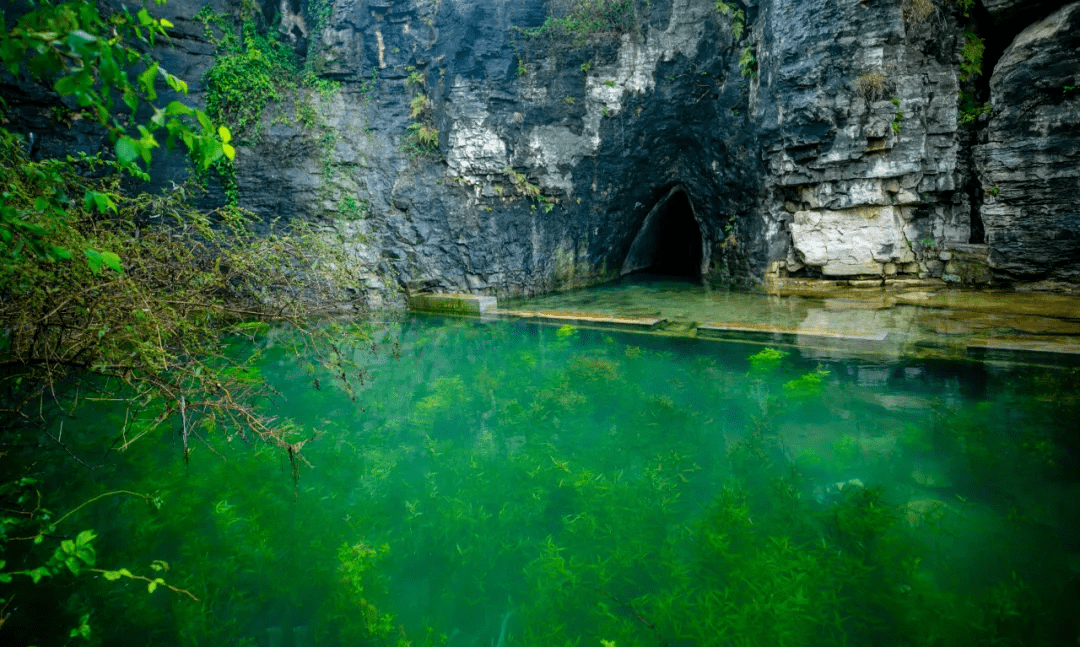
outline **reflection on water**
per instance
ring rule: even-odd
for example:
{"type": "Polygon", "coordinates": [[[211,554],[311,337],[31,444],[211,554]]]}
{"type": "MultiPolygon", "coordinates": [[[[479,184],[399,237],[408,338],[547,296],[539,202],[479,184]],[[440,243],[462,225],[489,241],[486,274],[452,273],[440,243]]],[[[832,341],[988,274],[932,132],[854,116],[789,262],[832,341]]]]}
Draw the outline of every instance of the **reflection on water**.
{"type": "MultiPolygon", "coordinates": [[[[927,348],[964,350],[969,345],[1080,353],[1080,296],[1002,292],[963,292],[955,290],[823,288],[818,296],[780,296],[715,290],[703,285],[645,274],[636,274],[602,286],[508,303],[509,308],[527,311],[579,312],[621,317],[645,317],[666,319],[676,334],[688,324],[729,324],[781,329],[804,333],[863,337],[886,336],[878,344],[861,346],[860,351],[895,357],[925,354],[927,348]]],[[[797,343],[811,347],[820,345],[818,340],[804,339],[797,343]]]]}
{"type": "MultiPolygon", "coordinates": [[[[260,369],[284,397],[273,408],[282,418],[321,430],[307,446],[295,489],[287,462],[267,449],[204,433],[219,457],[201,445],[185,467],[170,436],[157,447],[145,442],[104,474],[75,474],[67,483],[78,502],[108,487],[156,493],[165,502],[158,512],[135,500],[86,509],[79,521],[100,533],[99,562],[143,568],[154,559],[169,563],[169,583],[190,590],[199,600],[101,581],[72,595],[69,613],[91,606],[105,644],[562,646],[567,645],[1056,645],[1076,641],[1080,513],[1074,428],[1080,405],[1075,371],[933,362],[884,362],[803,356],[797,350],[508,323],[414,317],[344,344],[365,368],[364,386],[354,397],[267,338],[260,369]]],[[[753,307],[739,295],[723,293],[712,304],[723,313],[753,307]]],[[[776,324],[805,322],[811,308],[774,309],[776,324]]],[[[103,409],[95,420],[124,417],[103,409]]]]}

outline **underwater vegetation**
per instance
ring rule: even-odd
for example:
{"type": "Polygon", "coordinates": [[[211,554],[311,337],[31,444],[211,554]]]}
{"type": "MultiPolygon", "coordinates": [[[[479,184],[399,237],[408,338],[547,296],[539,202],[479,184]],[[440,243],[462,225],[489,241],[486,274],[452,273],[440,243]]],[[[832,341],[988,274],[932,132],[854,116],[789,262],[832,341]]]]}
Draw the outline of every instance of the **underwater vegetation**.
{"type": "MultiPolygon", "coordinates": [[[[64,491],[40,492],[43,507],[71,513],[56,534],[93,530],[94,567],[155,575],[169,586],[59,572],[37,584],[17,575],[1,597],[15,601],[0,636],[29,644],[308,645],[480,646],[877,645],[1056,645],[1076,643],[1080,578],[1080,507],[1073,428],[1080,412],[1076,370],[845,361],[802,357],[799,350],[636,337],[585,330],[432,318],[407,318],[339,344],[365,369],[360,388],[339,388],[333,375],[289,354],[273,329],[235,352],[258,354],[253,368],[282,394],[271,411],[317,433],[308,441],[294,481],[293,462],[271,447],[217,433],[191,449],[191,462],[179,460],[176,430],[108,458],[98,470],[74,469],[44,446],[36,456],[40,482],[65,483],[64,491]],[[39,617],[63,619],[42,627],[39,617]]],[[[75,454],[96,447],[127,415],[101,402],[87,404],[64,421],[75,454]]],[[[4,574],[14,572],[29,547],[9,541],[4,574]]]]}

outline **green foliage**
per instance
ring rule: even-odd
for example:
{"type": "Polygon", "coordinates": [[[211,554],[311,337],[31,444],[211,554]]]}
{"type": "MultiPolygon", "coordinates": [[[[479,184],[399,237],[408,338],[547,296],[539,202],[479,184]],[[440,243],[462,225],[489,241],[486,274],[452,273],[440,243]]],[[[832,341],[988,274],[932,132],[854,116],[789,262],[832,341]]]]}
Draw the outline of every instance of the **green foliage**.
{"type": "Polygon", "coordinates": [[[961,9],[961,14],[965,17],[969,17],[976,4],[976,0],[952,0],[961,9]]]}
{"type": "Polygon", "coordinates": [[[734,2],[727,2],[724,0],[716,0],[715,9],[723,15],[731,17],[732,23],[731,25],[732,33],[736,41],[740,40],[745,30],[745,12],[734,2]]]}
{"type": "Polygon", "coordinates": [[[838,460],[842,463],[850,462],[854,458],[858,451],[859,447],[858,440],[851,435],[845,435],[832,443],[832,448],[838,460]]]}
{"type": "Polygon", "coordinates": [[[378,583],[378,573],[375,569],[390,548],[388,544],[373,546],[360,542],[353,545],[344,542],[338,549],[337,585],[332,592],[328,602],[327,618],[331,621],[338,639],[352,644],[373,641],[384,641],[396,631],[393,616],[382,612],[369,600],[373,594],[386,593],[376,590],[385,588],[384,584],[378,583]]]}
{"type": "Polygon", "coordinates": [[[613,80],[604,80],[604,85],[609,88],[613,88],[616,87],[616,82],[613,80]]]}
{"type": "Polygon", "coordinates": [[[569,325],[563,325],[556,330],[556,335],[559,340],[568,340],[576,337],[579,333],[578,329],[569,325]]]}
{"type": "Polygon", "coordinates": [[[749,357],[752,373],[767,373],[773,371],[778,367],[783,359],[789,353],[768,347],[749,357]]]}
{"type": "Polygon", "coordinates": [[[740,68],[741,75],[745,78],[757,78],[757,60],[751,47],[747,46],[740,55],[738,63],[740,68]]]}
{"type": "Polygon", "coordinates": [[[430,101],[424,94],[416,94],[410,102],[410,118],[415,119],[421,116],[430,109],[430,101]]]}
{"type": "Polygon", "coordinates": [[[572,0],[563,17],[549,16],[540,27],[529,29],[514,28],[516,32],[520,33],[529,39],[542,39],[554,43],[567,43],[575,48],[603,35],[631,33],[637,30],[637,22],[635,0],[572,0]]]}
{"type": "Polygon", "coordinates": [[[890,123],[891,128],[894,134],[897,135],[901,132],[904,115],[904,111],[897,110],[894,115],[894,119],[890,123]]]}
{"type": "Polygon", "coordinates": [[[529,182],[525,174],[516,172],[512,168],[508,167],[503,170],[510,179],[513,184],[523,196],[531,198],[538,198],[541,194],[541,190],[539,186],[529,182]]]}
{"type": "Polygon", "coordinates": [[[10,29],[1,23],[0,63],[13,75],[25,68],[33,78],[48,80],[59,95],[76,103],[83,112],[107,130],[119,163],[135,175],[141,175],[137,161],[149,164],[153,149],[158,146],[154,133],[165,128],[168,148],[182,142],[202,168],[219,157],[232,154],[232,149],[202,112],[174,100],[165,106],[158,105],[157,81],[164,81],[174,92],[187,93],[187,84],[165,70],[155,61],[146,61],[138,47],[155,44],[157,37],[165,37],[169,22],[151,17],[145,8],[133,15],[126,11],[104,18],[94,5],[81,2],[54,4],[45,2],[22,16],[10,29]],[[154,113],[146,123],[129,124],[128,114],[148,105],[154,113]],[[202,132],[191,130],[196,122],[202,132]]]}
{"type": "Polygon", "coordinates": [[[439,130],[430,125],[421,123],[412,123],[406,129],[406,133],[402,139],[402,150],[408,154],[410,158],[430,156],[437,156],[439,149],[439,130]]]}
{"type": "Polygon", "coordinates": [[[342,198],[341,202],[340,209],[345,218],[351,220],[360,220],[367,216],[370,206],[366,200],[358,200],[351,195],[347,195],[342,198]]]}
{"type": "Polygon", "coordinates": [[[964,31],[964,43],[961,54],[962,60],[958,77],[961,82],[969,82],[982,74],[982,61],[985,48],[983,39],[973,32],[969,31],[964,31]]]}
{"type": "Polygon", "coordinates": [[[990,103],[986,102],[979,104],[976,99],[974,94],[961,90],[958,95],[958,124],[964,125],[976,122],[980,116],[992,114],[992,107],[990,103]]]}
{"type": "Polygon", "coordinates": [[[426,84],[426,76],[421,72],[414,69],[410,66],[410,72],[405,83],[406,88],[415,91],[410,102],[410,118],[416,121],[407,126],[405,134],[402,139],[401,148],[411,159],[428,156],[437,156],[439,147],[439,131],[433,126],[432,104],[424,91],[426,84]]]}
{"type": "MultiPolygon", "coordinates": [[[[91,467],[78,455],[101,457],[103,448],[130,452],[142,438],[173,430],[183,458],[215,431],[239,435],[279,449],[296,470],[305,439],[297,426],[279,421],[258,407],[269,391],[248,358],[227,358],[221,335],[233,325],[259,318],[301,322],[311,311],[311,301],[333,302],[343,283],[352,284],[350,264],[303,224],[283,236],[271,222],[255,231],[252,215],[230,206],[207,213],[190,207],[191,186],[175,186],[167,193],[152,195],[127,192],[131,177],[142,178],[159,135],[170,149],[182,143],[200,173],[215,168],[232,171],[231,132],[202,112],[177,101],[159,105],[158,84],[183,93],[187,86],[141,52],[171,25],[142,11],[102,17],[92,3],[42,3],[9,27],[3,23],[0,57],[8,70],[52,85],[63,98],[105,129],[117,160],[85,155],[56,159],[31,159],[22,138],[0,127],[0,239],[0,294],[18,297],[0,299],[0,356],[6,447],[5,478],[32,468],[43,480],[18,479],[0,487],[6,513],[0,517],[0,551],[19,569],[0,573],[0,581],[37,585],[44,578],[76,578],[104,583],[138,580],[151,593],[160,587],[195,598],[189,591],[169,585],[159,571],[169,569],[164,562],[153,562],[151,576],[138,575],[135,568],[100,569],[94,531],[73,532],[61,525],[69,518],[83,524],[88,504],[116,493],[159,503],[158,497],[119,490],[96,496],[57,519],[42,507],[40,489],[56,495],[72,476],[35,457],[45,439],[86,467],[91,467]],[[98,425],[82,437],[42,432],[58,416],[76,415],[104,400],[127,409],[121,419],[98,425]],[[336,269],[313,266],[315,259],[328,260],[336,269]]],[[[101,630],[80,610],[68,638],[95,639],[101,630]]],[[[68,632],[59,618],[53,630],[68,632]]]]}
{"type": "MultiPolygon", "coordinates": [[[[255,22],[257,13],[254,6],[245,4],[238,19],[216,13],[206,4],[195,17],[203,23],[207,39],[215,45],[214,65],[205,73],[207,111],[213,119],[229,124],[240,140],[250,144],[261,139],[263,116],[268,106],[280,103],[289,95],[295,101],[297,114],[309,115],[308,119],[299,120],[309,126],[313,112],[307,92],[326,98],[337,92],[339,84],[334,81],[320,78],[313,66],[321,59],[311,51],[304,66],[298,64],[293,48],[273,35],[266,35],[255,22]]],[[[325,13],[330,5],[324,2],[318,4],[325,13]]]]}
{"type": "Polygon", "coordinates": [[[824,388],[823,380],[830,375],[831,372],[819,366],[814,372],[808,373],[797,379],[787,382],[783,386],[784,392],[788,397],[800,399],[806,399],[819,396],[824,388]]]}
{"type": "Polygon", "coordinates": [[[590,71],[592,67],[592,63],[587,61],[580,66],[581,71],[586,74],[590,71]]]}
{"type": "MultiPolygon", "coordinates": [[[[25,70],[34,78],[50,81],[57,94],[78,106],[81,114],[106,129],[120,170],[138,178],[147,178],[139,163],[147,166],[163,132],[168,149],[183,143],[198,168],[205,169],[217,159],[235,155],[228,129],[215,127],[205,113],[175,101],[160,106],[157,88],[159,80],[175,92],[186,92],[188,85],[152,61],[147,65],[139,47],[153,44],[172,24],[153,18],[143,8],[135,15],[120,12],[106,19],[94,5],[78,2],[55,4],[45,2],[23,16],[9,28],[0,21],[0,62],[11,75],[25,70]],[[133,122],[130,113],[147,106],[152,114],[146,122],[133,122]],[[104,37],[111,32],[116,38],[104,37]]],[[[104,193],[72,194],[75,187],[64,183],[62,163],[36,166],[33,175],[20,174],[5,186],[0,202],[0,258],[17,262],[29,257],[60,261],[70,259],[73,249],[54,243],[54,230],[63,227],[68,207],[76,201],[104,212],[115,208],[104,193]]],[[[20,145],[6,129],[0,129],[0,154],[8,171],[17,172],[20,145]]],[[[84,255],[90,263],[105,262],[99,250],[84,255]]]]}

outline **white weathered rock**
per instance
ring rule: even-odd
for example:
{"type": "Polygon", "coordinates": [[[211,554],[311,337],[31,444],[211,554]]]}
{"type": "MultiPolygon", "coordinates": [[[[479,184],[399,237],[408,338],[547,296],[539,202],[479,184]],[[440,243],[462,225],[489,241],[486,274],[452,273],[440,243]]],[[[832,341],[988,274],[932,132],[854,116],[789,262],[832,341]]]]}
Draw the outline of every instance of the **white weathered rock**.
{"type": "Polygon", "coordinates": [[[882,274],[884,263],[901,263],[913,261],[914,257],[903,233],[904,218],[902,208],[866,206],[842,210],[809,210],[796,212],[791,228],[792,241],[804,264],[820,268],[825,276],[850,276],[868,274],[882,274]]]}

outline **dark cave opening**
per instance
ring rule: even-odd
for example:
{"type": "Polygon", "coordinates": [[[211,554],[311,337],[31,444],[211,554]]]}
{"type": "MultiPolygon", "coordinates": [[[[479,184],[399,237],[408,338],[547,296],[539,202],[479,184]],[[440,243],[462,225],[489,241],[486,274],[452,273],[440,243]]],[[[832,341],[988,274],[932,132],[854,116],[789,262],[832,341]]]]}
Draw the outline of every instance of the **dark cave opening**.
{"type": "Polygon", "coordinates": [[[621,275],[645,271],[653,274],[700,280],[703,251],[701,231],[688,195],[681,187],[676,187],[657,203],[646,217],[628,252],[621,271],[621,275]]]}

